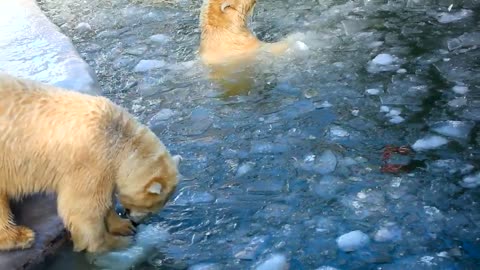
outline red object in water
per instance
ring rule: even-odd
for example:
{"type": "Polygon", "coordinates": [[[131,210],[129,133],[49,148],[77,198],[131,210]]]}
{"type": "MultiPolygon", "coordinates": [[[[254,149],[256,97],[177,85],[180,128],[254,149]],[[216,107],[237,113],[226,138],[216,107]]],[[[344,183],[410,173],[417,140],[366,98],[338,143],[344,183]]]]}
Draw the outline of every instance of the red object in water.
{"type": "Polygon", "coordinates": [[[409,155],[412,151],[410,147],[408,146],[399,146],[401,147],[387,145],[384,149],[383,152],[382,156],[382,160],[384,164],[381,168],[381,172],[388,173],[398,173],[404,170],[405,165],[399,164],[389,164],[388,161],[392,156],[392,154],[396,153],[402,155],[409,155]]]}
{"type": "Polygon", "coordinates": [[[402,171],[404,166],[405,165],[397,164],[386,164],[381,167],[381,172],[388,173],[398,173],[402,171]]]}

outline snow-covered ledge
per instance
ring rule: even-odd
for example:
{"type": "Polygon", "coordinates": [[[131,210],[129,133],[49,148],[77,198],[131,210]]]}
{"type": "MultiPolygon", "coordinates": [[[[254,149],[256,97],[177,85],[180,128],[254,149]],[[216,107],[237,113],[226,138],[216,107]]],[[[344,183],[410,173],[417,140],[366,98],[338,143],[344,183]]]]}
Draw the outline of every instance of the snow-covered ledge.
{"type": "Polygon", "coordinates": [[[94,73],[78,54],[69,38],[62,34],[57,26],[50,22],[37,5],[35,0],[9,0],[0,2],[0,71],[4,71],[16,76],[28,78],[74,90],[92,94],[99,94],[99,90],[94,73]]]}
{"type": "MultiPolygon", "coordinates": [[[[62,34],[59,29],[43,14],[34,0],[0,0],[0,72],[5,72],[17,76],[36,80],[73,90],[96,95],[101,94],[94,74],[90,68],[77,53],[69,38],[62,34]]],[[[36,232],[36,241],[34,247],[26,250],[6,252],[0,252],[0,269],[19,270],[30,269],[43,260],[47,254],[55,252],[65,239],[65,232],[61,221],[56,212],[56,201],[54,196],[36,195],[21,202],[12,204],[17,223],[28,226],[36,232]]]]}

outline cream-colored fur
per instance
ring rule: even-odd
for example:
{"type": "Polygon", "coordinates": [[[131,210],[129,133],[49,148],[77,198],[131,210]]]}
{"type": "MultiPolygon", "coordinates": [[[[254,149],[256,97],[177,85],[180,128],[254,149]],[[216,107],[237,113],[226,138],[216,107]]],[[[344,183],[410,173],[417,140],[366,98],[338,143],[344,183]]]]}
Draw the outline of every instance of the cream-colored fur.
{"type": "Polygon", "coordinates": [[[96,97],[65,90],[31,81],[17,78],[4,74],[0,75],[0,250],[7,250],[32,247],[35,235],[31,228],[15,225],[9,205],[9,199],[18,199],[28,194],[40,192],[56,192],[58,199],[58,212],[71,235],[75,251],[101,252],[128,246],[130,238],[125,235],[133,234],[133,227],[130,221],[119,217],[112,206],[115,193],[121,202],[137,219],[160,210],[176,188],[178,158],[171,156],[163,144],[148,128],[134,120],[125,110],[103,97],[96,97]]]}
{"type": "Polygon", "coordinates": [[[226,92],[226,96],[240,94],[249,90],[254,84],[254,69],[262,60],[257,59],[258,55],[265,54],[268,56],[279,56],[284,54],[291,46],[291,38],[287,38],[278,42],[272,43],[263,42],[256,37],[247,27],[247,19],[256,4],[256,0],[204,0],[201,10],[200,19],[200,23],[201,35],[199,53],[201,61],[210,69],[209,77],[220,85],[226,92]]]}
{"type": "Polygon", "coordinates": [[[206,64],[223,64],[227,62],[240,61],[251,61],[259,51],[269,52],[277,55],[285,52],[288,48],[288,43],[283,41],[272,43],[267,43],[260,40],[248,29],[246,20],[256,4],[256,0],[204,0],[201,10],[200,19],[201,38],[199,51],[202,61],[206,64]]]}

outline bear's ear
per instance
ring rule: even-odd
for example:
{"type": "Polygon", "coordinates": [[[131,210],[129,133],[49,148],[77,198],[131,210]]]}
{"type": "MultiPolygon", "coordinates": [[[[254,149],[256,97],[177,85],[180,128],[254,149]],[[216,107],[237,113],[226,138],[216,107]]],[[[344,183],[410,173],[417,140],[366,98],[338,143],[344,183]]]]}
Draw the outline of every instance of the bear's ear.
{"type": "Polygon", "coordinates": [[[225,0],[221,3],[221,7],[220,7],[222,12],[225,12],[225,9],[228,7],[232,6],[232,1],[230,0],[225,0]]]}
{"type": "Polygon", "coordinates": [[[175,155],[173,156],[172,157],[172,158],[176,166],[178,167],[181,160],[183,160],[183,158],[179,155],[175,155]]]}
{"type": "Polygon", "coordinates": [[[148,188],[148,192],[154,194],[161,194],[162,189],[162,185],[158,182],[152,182],[148,188]]]}

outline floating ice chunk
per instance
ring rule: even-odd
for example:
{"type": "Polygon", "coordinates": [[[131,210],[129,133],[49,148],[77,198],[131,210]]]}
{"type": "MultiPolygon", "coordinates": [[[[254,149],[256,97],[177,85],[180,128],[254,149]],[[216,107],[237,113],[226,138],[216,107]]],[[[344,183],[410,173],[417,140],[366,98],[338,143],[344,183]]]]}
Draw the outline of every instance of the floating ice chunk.
{"type": "Polygon", "coordinates": [[[331,150],[326,150],[328,151],[325,151],[317,158],[314,157],[313,159],[306,159],[298,165],[303,169],[309,171],[313,171],[318,173],[321,174],[328,174],[334,171],[337,165],[337,159],[335,155],[331,150]]]}
{"type": "Polygon", "coordinates": [[[443,137],[435,135],[431,135],[424,138],[417,140],[412,146],[412,148],[416,151],[428,150],[438,148],[448,143],[448,140],[443,137]]]}
{"type": "Polygon", "coordinates": [[[402,68],[398,69],[396,72],[399,74],[404,74],[408,71],[406,69],[402,68]]]}
{"type": "Polygon", "coordinates": [[[169,237],[168,231],[157,224],[152,224],[150,225],[140,225],[137,229],[137,233],[135,236],[135,243],[130,247],[126,249],[106,253],[101,255],[97,255],[92,253],[87,254],[87,260],[98,267],[105,270],[125,270],[130,269],[148,258],[155,251],[156,247],[165,243],[169,237]]]}
{"type": "Polygon", "coordinates": [[[75,28],[76,31],[80,33],[84,33],[88,32],[92,30],[92,28],[89,23],[84,22],[82,22],[78,24],[75,28]]]}
{"type": "Polygon", "coordinates": [[[235,258],[245,260],[252,260],[256,258],[256,256],[260,254],[262,250],[266,249],[265,248],[268,244],[270,240],[270,237],[261,235],[263,236],[257,236],[253,237],[249,243],[246,246],[242,247],[237,251],[235,251],[235,255],[234,253],[235,258]]]}
{"type": "Polygon", "coordinates": [[[460,184],[462,187],[469,188],[474,188],[478,186],[480,186],[480,172],[478,172],[475,174],[464,177],[460,184]]]}
{"type": "Polygon", "coordinates": [[[140,61],[134,68],[134,72],[144,72],[156,69],[163,68],[168,64],[165,61],[161,60],[140,60],[140,61]]]}
{"type": "Polygon", "coordinates": [[[388,117],[399,116],[401,114],[401,110],[399,109],[392,109],[385,115],[388,117]]]}
{"type": "Polygon", "coordinates": [[[397,115],[398,116],[394,116],[388,121],[393,124],[398,124],[403,122],[406,120],[402,117],[397,115]]]}
{"type": "Polygon", "coordinates": [[[322,266],[316,269],[314,270],[339,270],[339,269],[334,267],[328,266],[322,266]]]}
{"type": "Polygon", "coordinates": [[[211,193],[204,191],[196,191],[191,187],[186,187],[182,188],[178,195],[173,201],[174,204],[179,205],[186,205],[202,203],[208,203],[212,202],[216,199],[215,198],[211,193]]]}
{"type": "Polygon", "coordinates": [[[467,105],[467,101],[466,97],[458,97],[448,102],[448,105],[455,108],[463,107],[463,106],[467,105]]]}
{"type": "Polygon", "coordinates": [[[452,88],[453,92],[455,92],[457,94],[461,95],[465,95],[469,90],[469,88],[467,86],[463,85],[457,85],[452,88]]]}
{"type": "Polygon", "coordinates": [[[392,65],[395,60],[395,59],[392,55],[384,53],[382,53],[378,55],[373,59],[372,58],[372,63],[378,65],[392,65]]]}
{"type": "Polygon", "coordinates": [[[170,37],[164,34],[157,34],[155,35],[151,35],[149,39],[153,42],[161,44],[164,44],[170,41],[170,37]]]}
{"type": "Polygon", "coordinates": [[[379,89],[375,89],[373,88],[371,89],[367,89],[366,92],[367,94],[372,95],[379,95],[381,91],[379,89]]]}
{"type": "Polygon", "coordinates": [[[460,121],[454,121],[450,120],[448,121],[444,121],[438,122],[432,125],[432,130],[435,132],[445,136],[459,138],[464,139],[468,138],[472,129],[474,125],[474,124],[470,122],[460,121]]]}
{"type": "Polygon", "coordinates": [[[309,48],[304,42],[300,41],[296,41],[295,44],[295,48],[296,48],[302,51],[306,51],[310,49],[309,48]]]}
{"type": "Polygon", "coordinates": [[[188,270],[222,270],[223,268],[220,264],[214,263],[198,263],[200,264],[196,264],[189,267],[188,270]]]}
{"type": "Polygon", "coordinates": [[[325,102],[317,102],[314,104],[316,108],[328,108],[333,106],[332,104],[327,101],[323,101],[325,102]]]}
{"type": "Polygon", "coordinates": [[[334,176],[328,175],[326,175],[321,178],[319,182],[313,185],[313,189],[316,194],[321,198],[327,200],[332,199],[338,196],[338,191],[341,187],[342,185],[342,181],[338,178],[334,176]]]}
{"type": "Polygon", "coordinates": [[[149,124],[151,123],[153,124],[157,122],[164,121],[168,120],[169,119],[176,114],[175,113],[173,110],[167,108],[163,108],[165,109],[162,109],[150,119],[149,124]]]}
{"type": "Polygon", "coordinates": [[[268,257],[265,261],[259,264],[255,269],[258,270],[288,270],[289,266],[289,264],[286,257],[282,254],[272,254],[272,255],[268,257]]]}
{"type": "Polygon", "coordinates": [[[480,45],[480,32],[471,32],[469,33],[465,33],[460,36],[456,38],[451,39],[447,41],[447,45],[449,50],[453,50],[466,47],[476,46],[480,45]]]}
{"type": "Polygon", "coordinates": [[[339,126],[332,126],[330,129],[330,135],[333,137],[348,137],[350,134],[345,130],[341,127],[339,126]]]}
{"type": "Polygon", "coordinates": [[[461,11],[453,12],[444,12],[437,14],[437,21],[443,24],[454,22],[464,19],[471,16],[474,13],[470,10],[464,9],[459,10],[461,11]]]}
{"type": "Polygon", "coordinates": [[[368,236],[360,230],[356,230],[342,235],[336,239],[337,245],[340,249],[346,252],[354,251],[359,249],[369,244],[370,240],[368,236]]]}
{"type": "Polygon", "coordinates": [[[267,154],[282,153],[288,151],[289,147],[288,145],[279,143],[261,142],[252,142],[251,148],[251,152],[253,153],[260,154],[258,153],[267,154]]]}
{"type": "Polygon", "coordinates": [[[372,43],[368,44],[368,48],[374,48],[382,46],[384,43],[383,41],[373,41],[375,42],[370,42],[372,43]]]}
{"type": "Polygon", "coordinates": [[[389,112],[390,110],[391,109],[387,106],[381,106],[380,108],[380,112],[389,112]]]}
{"type": "Polygon", "coordinates": [[[253,169],[254,163],[252,162],[247,162],[240,165],[237,170],[236,176],[238,177],[243,175],[247,173],[253,169]]]}
{"type": "Polygon", "coordinates": [[[402,235],[401,229],[394,223],[387,223],[378,230],[376,232],[374,238],[375,241],[380,242],[384,242],[397,241],[401,239],[402,235]]]}

